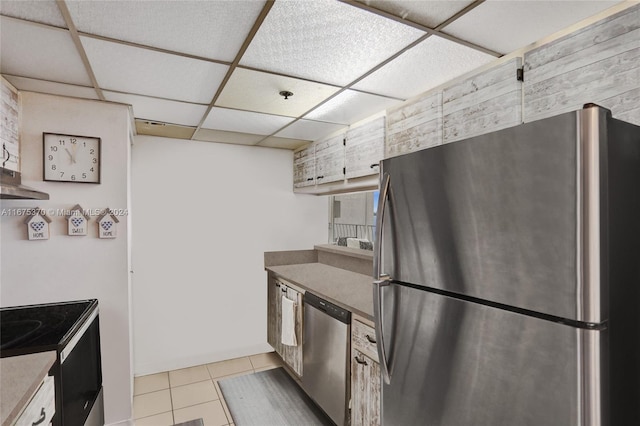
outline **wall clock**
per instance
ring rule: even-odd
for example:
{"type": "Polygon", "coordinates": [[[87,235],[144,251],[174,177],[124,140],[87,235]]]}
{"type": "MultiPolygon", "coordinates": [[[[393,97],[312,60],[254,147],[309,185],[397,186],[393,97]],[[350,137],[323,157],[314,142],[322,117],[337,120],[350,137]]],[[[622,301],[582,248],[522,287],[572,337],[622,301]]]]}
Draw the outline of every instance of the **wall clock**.
{"type": "Polygon", "coordinates": [[[97,137],[76,136],[52,133],[43,133],[43,176],[45,181],[88,183],[100,183],[101,171],[101,139],[97,137]]]}

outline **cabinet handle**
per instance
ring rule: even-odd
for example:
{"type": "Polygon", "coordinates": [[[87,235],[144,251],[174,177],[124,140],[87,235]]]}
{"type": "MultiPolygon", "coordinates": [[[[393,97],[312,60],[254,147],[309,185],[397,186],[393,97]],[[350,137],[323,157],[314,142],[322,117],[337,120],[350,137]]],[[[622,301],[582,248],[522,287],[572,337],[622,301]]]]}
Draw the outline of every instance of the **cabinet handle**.
{"type": "Polygon", "coordinates": [[[379,164],[371,164],[370,167],[372,169],[379,166],[379,164]]]}
{"type": "Polygon", "coordinates": [[[308,181],[312,181],[315,179],[312,177],[305,179],[308,181]]]}
{"type": "Polygon", "coordinates": [[[358,356],[355,356],[354,358],[357,363],[363,365],[368,365],[367,361],[363,359],[364,360],[360,360],[358,356]]]}
{"type": "Polygon", "coordinates": [[[368,334],[365,336],[369,343],[374,344],[375,344],[378,342],[368,334]]]}
{"type": "Polygon", "coordinates": [[[32,426],[36,426],[40,424],[46,419],[46,414],[44,406],[41,410],[40,417],[37,421],[32,423],[32,426]]]}
{"type": "Polygon", "coordinates": [[[322,179],[325,177],[323,176],[317,176],[317,179],[322,179]]]}

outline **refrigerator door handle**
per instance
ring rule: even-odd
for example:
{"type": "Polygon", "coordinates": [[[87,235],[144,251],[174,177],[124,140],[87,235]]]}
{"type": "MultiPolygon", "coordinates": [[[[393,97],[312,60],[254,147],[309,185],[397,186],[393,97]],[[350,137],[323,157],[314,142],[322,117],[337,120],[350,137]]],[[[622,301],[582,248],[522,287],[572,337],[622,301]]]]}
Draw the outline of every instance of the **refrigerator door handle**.
{"type": "Polygon", "coordinates": [[[374,254],[374,277],[377,281],[383,279],[382,265],[382,261],[381,257],[382,253],[382,242],[384,219],[384,213],[386,209],[386,206],[389,195],[390,179],[390,175],[387,173],[383,173],[381,180],[381,191],[376,220],[376,233],[375,244],[376,250],[374,254]]]}
{"type": "Polygon", "coordinates": [[[376,336],[378,341],[377,344],[377,348],[382,378],[386,384],[390,384],[391,376],[386,355],[385,344],[385,340],[383,334],[383,330],[382,293],[383,287],[387,287],[391,284],[391,280],[385,279],[383,280],[378,280],[374,282],[374,292],[373,296],[374,304],[374,317],[376,336]]]}

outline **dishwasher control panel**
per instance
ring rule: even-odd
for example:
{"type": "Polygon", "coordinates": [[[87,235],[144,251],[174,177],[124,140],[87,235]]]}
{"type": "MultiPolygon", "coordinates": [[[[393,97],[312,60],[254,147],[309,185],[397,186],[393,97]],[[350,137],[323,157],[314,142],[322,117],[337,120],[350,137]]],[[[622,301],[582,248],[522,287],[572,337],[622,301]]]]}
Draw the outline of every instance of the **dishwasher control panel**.
{"type": "Polygon", "coordinates": [[[303,301],[304,303],[314,307],[319,310],[336,319],[346,324],[350,324],[351,317],[351,313],[347,310],[338,306],[319,297],[307,291],[304,295],[303,301]]]}

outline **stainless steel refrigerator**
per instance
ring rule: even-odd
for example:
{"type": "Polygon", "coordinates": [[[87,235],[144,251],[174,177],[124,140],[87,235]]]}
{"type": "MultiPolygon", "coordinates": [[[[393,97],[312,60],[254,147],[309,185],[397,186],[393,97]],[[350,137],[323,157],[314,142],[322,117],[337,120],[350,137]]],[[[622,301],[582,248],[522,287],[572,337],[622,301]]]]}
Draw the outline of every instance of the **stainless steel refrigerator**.
{"type": "Polygon", "coordinates": [[[374,266],[374,307],[382,376],[382,424],[389,426],[574,426],[617,426],[640,425],[640,127],[611,118],[609,110],[587,105],[581,110],[382,161],[374,266]]]}

